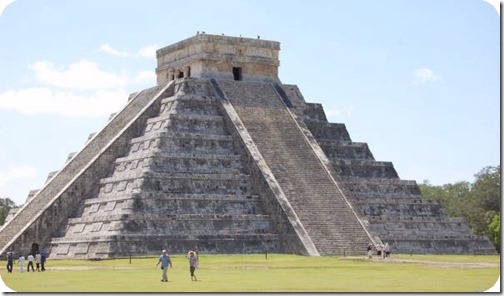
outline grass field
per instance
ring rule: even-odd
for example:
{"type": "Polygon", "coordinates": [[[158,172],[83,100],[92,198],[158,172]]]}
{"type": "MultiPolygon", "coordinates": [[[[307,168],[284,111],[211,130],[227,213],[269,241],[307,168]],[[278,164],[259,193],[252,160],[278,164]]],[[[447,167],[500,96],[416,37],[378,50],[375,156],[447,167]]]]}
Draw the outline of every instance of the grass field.
{"type": "Polygon", "coordinates": [[[195,271],[199,281],[191,282],[187,260],[184,255],[172,255],[173,267],[168,272],[169,282],[161,282],[161,269],[155,267],[158,257],[133,258],[119,259],[95,261],[67,260],[48,260],[45,272],[29,272],[19,273],[19,266],[15,263],[13,273],[7,273],[4,260],[0,272],[1,278],[8,287],[18,292],[475,292],[487,290],[495,284],[500,274],[500,256],[425,255],[396,255],[384,260],[376,258],[370,260],[365,257],[310,257],[280,254],[256,255],[210,255],[200,254],[200,269],[195,271]]]}

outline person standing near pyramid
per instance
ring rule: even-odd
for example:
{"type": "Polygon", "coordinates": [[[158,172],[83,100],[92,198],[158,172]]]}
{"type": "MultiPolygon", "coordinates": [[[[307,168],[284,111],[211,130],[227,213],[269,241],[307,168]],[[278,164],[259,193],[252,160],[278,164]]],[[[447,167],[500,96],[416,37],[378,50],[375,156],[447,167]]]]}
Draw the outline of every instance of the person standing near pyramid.
{"type": "Polygon", "coordinates": [[[40,270],[41,258],[41,254],[38,252],[36,252],[35,259],[36,270],[39,272],[40,270]]]}
{"type": "Polygon", "coordinates": [[[23,273],[24,271],[24,265],[25,259],[24,255],[21,254],[18,260],[18,263],[20,268],[20,272],[23,273]]]}
{"type": "Polygon", "coordinates": [[[8,252],[7,255],[7,269],[8,273],[12,273],[13,266],[14,256],[13,252],[8,252]]]}
{"type": "Polygon", "coordinates": [[[197,281],[197,279],[194,273],[197,268],[199,267],[198,258],[195,252],[193,251],[189,251],[188,256],[189,263],[190,267],[190,273],[192,282],[193,281],[197,281]]]}
{"type": "Polygon", "coordinates": [[[161,281],[164,282],[168,282],[167,270],[169,265],[172,269],[172,263],[170,258],[167,254],[167,250],[163,250],[161,255],[156,266],[156,267],[161,263],[162,274],[162,278],[161,281]]]}
{"type": "Polygon", "coordinates": [[[27,269],[28,273],[30,270],[30,265],[33,273],[34,271],[34,267],[33,263],[34,259],[34,256],[30,253],[27,257],[28,262],[27,269]]]}

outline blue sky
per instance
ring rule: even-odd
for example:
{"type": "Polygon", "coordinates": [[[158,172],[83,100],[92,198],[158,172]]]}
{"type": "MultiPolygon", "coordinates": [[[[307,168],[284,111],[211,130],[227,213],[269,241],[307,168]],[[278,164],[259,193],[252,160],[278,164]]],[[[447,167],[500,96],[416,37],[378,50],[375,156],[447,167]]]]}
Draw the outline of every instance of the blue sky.
{"type": "Polygon", "coordinates": [[[377,161],[392,161],[401,179],[421,181],[428,179],[434,185],[474,180],[474,175],[486,166],[500,164],[500,20],[496,9],[482,0],[362,1],[264,1],[260,0],[200,1],[134,1],[65,1],[61,0],[41,1],[17,0],[7,6],[0,17],[0,172],[0,196],[10,198],[20,205],[24,202],[30,190],[42,188],[49,172],[61,169],[69,153],[81,150],[90,134],[104,128],[110,114],[119,110],[126,102],[129,94],[155,85],[155,50],[195,35],[196,31],[219,34],[275,40],[281,42],[279,77],[284,84],[297,84],[307,101],[322,103],[330,122],[345,123],[353,141],[368,143],[377,161]]]}
{"type": "Polygon", "coordinates": [[[126,103],[128,94],[155,85],[155,50],[192,36],[198,31],[265,39],[281,42],[279,77],[284,84],[297,84],[308,102],[322,103],[330,122],[345,123],[353,141],[368,143],[377,161],[392,161],[401,179],[421,181],[428,179],[434,185],[474,180],[474,175],[484,167],[500,164],[500,18],[495,8],[482,0],[362,1],[339,0],[281,1],[250,0],[178,1],[160,0],[124,1],[0,0],[0,171],[0,197],[8,197],[20,204],[24,202],[30,190],[42,188],[49,172],[61,169],[69,153],[82,149],[89,134],[104,128],[110,114],[117,111],[126,103]]]}

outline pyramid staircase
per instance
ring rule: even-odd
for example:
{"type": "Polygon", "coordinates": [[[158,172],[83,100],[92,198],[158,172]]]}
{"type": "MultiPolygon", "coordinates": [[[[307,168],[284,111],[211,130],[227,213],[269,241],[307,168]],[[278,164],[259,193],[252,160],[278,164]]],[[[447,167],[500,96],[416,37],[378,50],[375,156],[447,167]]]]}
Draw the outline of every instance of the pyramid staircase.
{"type": "MultiPolygon", "coordinates": [[[[298,112],[330,161],[339,178],[345,193],[349,200],[369,227],[369,231],[378,235],[383,243],[388,242],[392,252],[398,253],[463,254],[495,254],[495,249],[489,240],[483,236],[474,236],[462,218],[449,218],[437,202],[424,199],[415,181],[404,180],[400,179],[391,162],[376,161],[366,143],[353,142],[344,124],[334,123],[329,123],[320,104],[305,103],[298,105],[298,112]]],[[[300,102],[304,100],[295,86],[284,86],[285,90],[294,101],[300,102]]]]}
{"type": "Polygon", "coordinates": [[[220,89],[223,97],[230,103],[246,129],[279,186],[279,190],[285,195],[291,207],[297,221],[303,226],[307,236],[320,255],[331,255],[362,254],[362,248],[368,244],[372,239],[348,203],[334,179],[329,166],[324,166],[323,161],[324,155],[317,154],[316,148],[317,144],[309,139],[309,132],[303,132],[303,123],[298,121],[287,107],[292,104],[279,92],[279,86],[270,83],[222,80],[214,82],[215,87],[220,89]]]}

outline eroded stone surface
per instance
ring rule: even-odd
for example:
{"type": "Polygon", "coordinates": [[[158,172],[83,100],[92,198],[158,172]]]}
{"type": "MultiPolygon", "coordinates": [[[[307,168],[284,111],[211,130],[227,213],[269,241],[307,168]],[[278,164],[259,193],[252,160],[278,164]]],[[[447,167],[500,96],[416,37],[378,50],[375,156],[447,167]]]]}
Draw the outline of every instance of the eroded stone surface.
{"type": "Polygon", "coordinates": [[[423,199],[416,182],[400,179],[391,162],[376,161],[366,143],[353,142],[344,124],[328,122],[321,104],[306,102],[297,86],[282,84],[278,78],[278,42],[247,38],[200,34],[158,50],[158,86],[130,95],[124,109],[112,115],[103,130],[90,135],[83,150],[70,154],[62,169],[50,173],[42,189],[32,191],[23,206],[10,212],[6,223],[0,231],[1,252],[12,250],[23,253],[44,250],[53,258],[100,258],[154,254],[167,247],[173,253],[185,253],[189,248],[208,253],[257,253],[265,251],[302,254],[311,256],[364,254],[368,241],[376,244],[388,242],[395,253],[421,253],[494,254],[495,250],[487,238],[473,236],[463,219],[448,218],[440,205],[423,199]]]}

